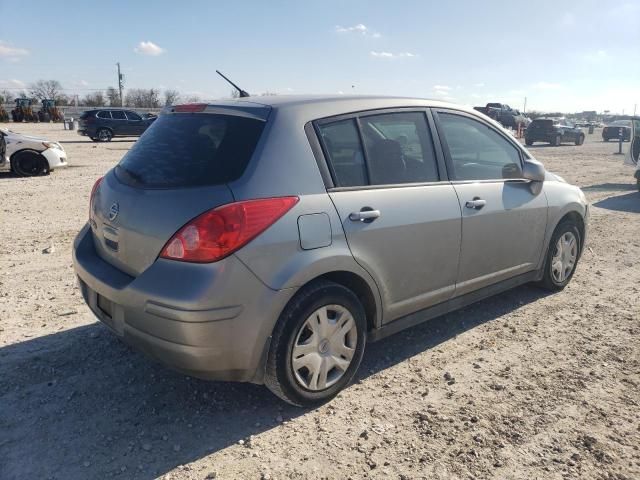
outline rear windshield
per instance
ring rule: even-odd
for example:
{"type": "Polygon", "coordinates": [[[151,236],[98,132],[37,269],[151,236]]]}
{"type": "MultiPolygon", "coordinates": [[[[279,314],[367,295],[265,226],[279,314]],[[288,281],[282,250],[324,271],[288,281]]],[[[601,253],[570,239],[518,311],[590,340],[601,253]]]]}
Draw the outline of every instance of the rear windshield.
{"type": "Polygon", "coordinates": [[[630,127],[631,125],[631,121],[629,120],[618,120],[609,124],[609,126],[619,126],[630,127]]]}
{"type": "Polygon", "coordinates": [[[116,176],[125,183],[135,186],[154,188],[188,187],[221,184],[237,179],[242,175],[254,151],[264,126],[264,121],[231,115],[192,113],[162,114],[133,146],[116,167],[116,176]]]}
{"type": "Polygon", "coordinates": [[[537,120],[533,120],[532,125],[548,127],[554,125],[554,120],[546,119],[535,119],[537,120]]]}

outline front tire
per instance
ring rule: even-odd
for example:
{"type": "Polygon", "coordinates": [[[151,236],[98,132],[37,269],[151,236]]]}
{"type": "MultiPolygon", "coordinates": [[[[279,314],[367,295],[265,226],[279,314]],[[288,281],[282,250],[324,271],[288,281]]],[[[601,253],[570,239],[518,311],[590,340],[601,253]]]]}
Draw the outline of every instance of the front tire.
{"type": "Polygon", "coordinates": [[[559,134],[552,139],[551,144],[553,146],[560,146],[561,144],[561,137],[559,134]]]}
{"type": "Polygon", "coordinates": [[[525,143],[528,147],[529,146],[533,145],[533,140],[527,139],[525,139],[525,143]]]}
{"type": "Polygon", "coordinates": [[[559,291],[565,288],[573,276],[581,253],[581,237],[580,232],[576,224],[573,221],[567,220],[559,224],[553,234],[549,245],[545,261],[543,276],[539,284],[542,288],[552,291],[559,291]]]}
{"type": "Polygon", "coordinates": [[[581,135],[577,137],[574,144],[578,146],[583,144],[585,139],[584,135],[581,135]]]}
{"type": "Polygon", "coordinates": [[[276,395],[288,403],[303,407],[315,407],[333,398],[351,381],[362,359],[366,342],[367,324],[364,309],[357,296],[347,288],[331,281],[318,281],[302,288],[284,309],[274,330],[265,372],[265,385],[276,395]]]}
{"type": "Polygon", "coordinates": [[[45,158],[36,152],[30,151],[25,151],[23,152],[18,152],[12,157],[11,164],[12,169],[15,174],[21,177],[25,177],[43,175],[48,175],[50,171],[49,165],[45,158]]]}

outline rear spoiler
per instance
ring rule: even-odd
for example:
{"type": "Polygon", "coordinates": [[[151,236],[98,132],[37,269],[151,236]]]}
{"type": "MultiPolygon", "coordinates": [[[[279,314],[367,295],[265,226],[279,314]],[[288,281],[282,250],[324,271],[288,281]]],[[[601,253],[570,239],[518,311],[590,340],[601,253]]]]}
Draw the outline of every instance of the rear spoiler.
{"type": "Polygon", "coordinates": [[[221,101],[220,103],[214,104],[186,104],[167,106],[161,111],[161,115],[165,114],[184,113],[201,113],[238,116],[263,121],[267,121],[272,109],[270,106],[254,102],[244,101],[221,101]]]}

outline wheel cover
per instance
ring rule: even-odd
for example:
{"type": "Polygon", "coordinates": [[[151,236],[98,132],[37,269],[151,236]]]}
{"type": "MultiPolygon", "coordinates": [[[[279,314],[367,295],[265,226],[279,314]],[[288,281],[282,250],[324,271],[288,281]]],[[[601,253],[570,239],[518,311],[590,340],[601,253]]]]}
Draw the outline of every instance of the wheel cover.
{"type": "Polygon", "coordinates": [[[111,136],[108,130],[103,129],[98,132],[98,138],[102,141],[107,141],[111,136]]]}
{"type": "Polygon", "coordinates": [[[313,312],[306,320],[300,328],[296,336],[291,353],[291,363],[294,376],[296,380],[303,388],[313,391],[319,391],[329,388],[342,378],[350,365],[355,353],[358,335],[356,323],[350,311],[341,305],[326,305],[313,312]]]}
{"type": "Polygon", "coordinates": [[[578,253],[578,243],[575,235],[571,232],[565,232],[558,240],[555,246],[555,251],[551,263],[551,274],[555,282],[562,283],[570,276],[575,267],[578,253]]]}
{"type": "Polygon", "coordinates": [[[40,163],[38,158],[33,155],[26,155],[19,158],[16,163],[16,170],[20,175],[31,176],[35,175],[39,173],[41,169],[40,163]]]}

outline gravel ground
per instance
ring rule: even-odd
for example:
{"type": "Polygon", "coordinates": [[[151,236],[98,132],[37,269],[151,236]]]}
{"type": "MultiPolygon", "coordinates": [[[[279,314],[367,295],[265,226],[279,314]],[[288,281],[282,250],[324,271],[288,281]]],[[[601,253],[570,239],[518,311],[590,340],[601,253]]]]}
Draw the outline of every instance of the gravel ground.
{"type": "Polygon", "coordinates": [[[601,142],[598,130],[583,146],[533,147],[530,151],[551,170],[582,187],[593,206],[588,245],[573,281],[563,292],[551,295],[527,285],[368,346],[357,381],[329,404],[309,412],[284,405],[261,386],[200,381],[167,370],[126,347],[94,320],[77,290],[71,263],[71,241],[87,218],[89,192],[95,179],[110,169],[133,143],[125,139],[97,145],[57,125],[21,125],[14,127],[18,131],[61,140],[68,152],[71,166],[45,177],[22,179],[0,173],[0,479],[152,478],[195,479],[371,478],[640,479],[640,257],[640,194],[635,191],[631,169],[623,166],[615,144],[601,142]]]}

